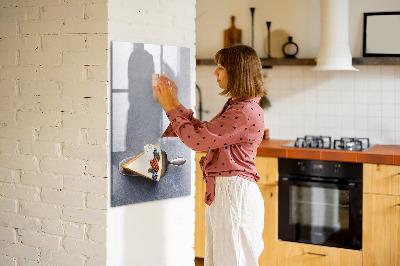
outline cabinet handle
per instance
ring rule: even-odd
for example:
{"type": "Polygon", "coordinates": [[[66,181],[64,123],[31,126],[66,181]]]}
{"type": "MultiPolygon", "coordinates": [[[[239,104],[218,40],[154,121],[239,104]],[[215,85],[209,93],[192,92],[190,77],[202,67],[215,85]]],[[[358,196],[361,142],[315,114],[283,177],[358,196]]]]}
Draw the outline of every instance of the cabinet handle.
{"type": "Polygon", "coordinates": [[[308,252],[308,254],[313,255],[324,256],[328,256],[328,254],[322,254],[318,253],[308,252]]]}

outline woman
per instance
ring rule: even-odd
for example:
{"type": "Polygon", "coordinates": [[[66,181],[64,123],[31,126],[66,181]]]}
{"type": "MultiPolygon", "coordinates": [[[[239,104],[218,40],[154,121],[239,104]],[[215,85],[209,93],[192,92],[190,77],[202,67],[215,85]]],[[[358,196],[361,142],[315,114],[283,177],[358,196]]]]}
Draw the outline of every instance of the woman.
{"type": "Polygon", "coordinates": [[[236,45],[218,51],[215,56],[215,61],[218,65],[214,73],[222,91],[219,95],[225,95],[230,97],[221,111],[210,122],[202,122],[193,117],[193,111],[187,109],[179,103],[177,96],[177,88],[173,81],[165,77],[161,77],[157,87],[153,87],[160,103],[171,123],[164,133],[163,137],[179,137],[185,145],[196,151],[208,151],[206,156],[201,158],[200,163],[206,185],[205,204],[206,202],[206,242],[205,265],[241,265],[258,265],[258,259],[263,249],[262,233],[264,224],[264,208],[263,199],[256,182],[260,179],[254,161],[258,147],[263,138],[264,128],[264,120],[263,111],[258,104],[260,97],[266,94],[263,84],[262,68],[259,58],[253,49],[244,45],[236,45]]]}

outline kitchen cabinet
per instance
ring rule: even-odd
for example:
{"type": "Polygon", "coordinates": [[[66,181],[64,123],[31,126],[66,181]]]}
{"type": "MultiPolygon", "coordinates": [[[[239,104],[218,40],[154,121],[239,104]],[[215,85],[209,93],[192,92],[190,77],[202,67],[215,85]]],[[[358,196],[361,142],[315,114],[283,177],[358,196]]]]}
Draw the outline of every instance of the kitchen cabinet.
{"type": "Polygon", "coordinates": [[[204,152],[197,152],[195,156],[196,166],[195,177],[196,175],[195,184],[196,189],[195,194],[195,257],[204,258],[205,254],[205,208],[204,197],[206,189],[205,184],[203,180],[203,174],[199,166],[199,162],[202,156],[204,156],[207,154],[204,152]]]}
{"type": "Polygon", "coordinates": [[[277,198],[278,190],[278,186],[259,185],[262,195],[264,199],[264,207],[265,211],[264,220],[264,228],[263,233],[264,249],[259,259],[259,266],[265,266],[276,265],[276,254],[277,232],[277,211],[278,196],[277,198]]]}
{"type": "Polygon", "coordinates": [[[364,208],[363,217],[363,266],[381,265],[400,266],[400,196],[373,194],[365,193],[363,199],[364,208]]]}
{"type": "Polygon", "coordinates": [[[264,217],[264,228],[263,233],[264,249],[259,259],[259,266],[276,265],[276,252],[277,232],[278,194],[278,189],[277,185],[278,181],[278,159],[270,157],[258,156],[255,159],[257,171],[261,177],[258,183],[261,192],[264,200],[264,208],[265,212],[264,217]]]}
{"type": "Polygon", "coordinates": [[[277,266],[286,266],[290,265],[297,266],[339,266],[362,266],[362,252],[355,250],[337,248],[322,246],[299,243],[283,241],[278,241],[277,246],[277,266]]]}
{"type": "MultiPolygon", "coordinates": [[[[278,240],[277,234],[278,222],[278,159],[274,157],[257,156],[255,160],[258,172],[261,178],[258,184],[264,199],[265,212],[263,237],[264,243],[264,249],[259,260],[259,266],[270,265],[286,266],[291,265],[311,265],[339,265],[364,266],[381,265],[400,266],[400,166],[396,165],[373,164],[363,163],[363,251],[306,244],[278,240]]],[[[204,257],[205,235],[204,213],[205,209],[204,197],[205,189],[205,184],[202,179],[202,173],[197,163],[205,153],[196,153],[196,206],[195,251],[196,257],[204,257]]]]}
{"type": "MultiPolygon", "coordinates": [[[[264,199],[264,206],[265,210],[263,238],[264,242],[264,249],[259,259],[259,266],[276,265],[275,257],[276,253],[277,231],[277,204],[278,199],[277,195],[278,167],[278,162],[277,158],[257,156],[255,160],[257,170],[261,177],[260,181],[258,182],[260,190],[264,199]]],[[[196,215],[195,222],[195,257],[204,258],[205,252],[205,205],[204,201],[205,189],[205,183],[198,163],[201,157],[207,154],[198,152],[195,157],[196,163],[196,179],[195,183],[196,187],[195,200],[195,211],[196,215]]]]}
{"type": "Polygon", "coordinates": [[[395,165],[373,164],[363,164],[363,184],[364,193],[373,193],[389,195],[400,195],[400,166],[395,165]]]}
{"type": "Polygon", "coordinates": [[[259,185],[277,185],[278,183],[278,158],[260,156],[256,156],[255,161],[257,171],[261,177],[259,181],[258,182],[259,185]]]}
{"type": "Polygon", "coordinates": [[[377,164],[363,164],[364,177],[363,212],[363,266],[376,265],[383,265],[400,266],[400,166],[377,164]]]}

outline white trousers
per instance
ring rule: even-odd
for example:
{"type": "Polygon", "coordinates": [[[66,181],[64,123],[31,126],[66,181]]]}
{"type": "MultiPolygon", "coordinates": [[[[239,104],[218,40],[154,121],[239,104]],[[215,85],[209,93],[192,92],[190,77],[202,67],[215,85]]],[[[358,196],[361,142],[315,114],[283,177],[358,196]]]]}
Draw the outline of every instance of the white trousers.
{"type": "Polygon", "coordinates": [[[205,216],[206,234],[205,257],[205,266],[257,266],[259,257],[264,247],[262,236],[264,225],[264,201],[258,186],[255,182],[250,181],[237,176],[232,177],[216,177],[215,182],[215,197],[213,202],[210,206],[206,206],[205,216]]]}

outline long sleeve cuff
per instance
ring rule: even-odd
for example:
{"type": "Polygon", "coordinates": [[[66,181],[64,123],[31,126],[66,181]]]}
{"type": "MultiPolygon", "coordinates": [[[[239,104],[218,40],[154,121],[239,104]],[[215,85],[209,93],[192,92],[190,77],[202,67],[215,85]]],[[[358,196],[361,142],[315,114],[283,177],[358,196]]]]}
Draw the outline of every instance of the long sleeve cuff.
{"type": "MultiPolygon", "coordinates": [[[[178,108],[179,109],[172,109],[166,113],[171,123],[176,117],[177,116],[182,116],[190,120],[193,114],[193,111],[191,110],[186,109],[181,103],[178,108]],[[171,115],[171,111],[172,111],[174,110],[176,111],[174,115],[171,115]],[[170,117],[174,117],[173,118],[171,121],[170,117]]],[[[172,127],[172,124],[170,123],[166,130],[164,132],[161,137],[178,137],[174,131],[172,127]]]]}
{"type": "MultiPolygon", "coordinates": [[[[176,109],[172,109],[166,113],[167,116],[171,123],[169,124],[167,128],[164,132],[161,137],[178,137],[176,133],[174,131],[172,125],[173,120],[178,116],[180,115],[178,110],[179,110],[179,107],[177,111],[176,109]]],[[[182,106],[181,104],[180,106],[182,106]]]]}
{"type": "Polygon", "coordinates": [[[175,117],[182,116],[177,109],[172,109],[170,110],[166,113],[167,117],[171,123],[177,118],[175,117]]]}
{"type": "Polygon", "coordinates": [[[186,108],[185,108],[181,103],[177,109],[181,116],[182,116],[190,120],[191,116],[193,116],[193,111],[186,108]]]}

